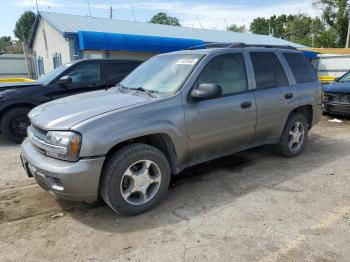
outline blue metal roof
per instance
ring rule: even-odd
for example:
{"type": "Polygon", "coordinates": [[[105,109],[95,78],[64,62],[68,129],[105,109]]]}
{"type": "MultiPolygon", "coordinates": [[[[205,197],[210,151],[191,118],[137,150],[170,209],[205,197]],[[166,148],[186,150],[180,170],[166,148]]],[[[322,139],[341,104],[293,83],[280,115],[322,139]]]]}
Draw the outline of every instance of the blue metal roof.
{"type": "MultiPolygon", "coordinates": [[[[202,29],[179,26],[172,26],[122,20],[102,18],[57,13],[47,12],[40,12],[39,16],[46,20],[50,25],[63,34],[76,34],[80,31],[85,31],[111,33],[143,36],[166,37],[170,38],[197,39],[206,42],[242,42],[248,44],[289,45],[298,48],[302,48],[304,46],[267,35],[260,35],[248,33],[240,33],[206,29],[202,29]]],[[[32,37],[32,42],[35,35],[35,28],[32,37]]],[[[38,22],[37,21],[36,26],[37,28],[38,22]]]]}

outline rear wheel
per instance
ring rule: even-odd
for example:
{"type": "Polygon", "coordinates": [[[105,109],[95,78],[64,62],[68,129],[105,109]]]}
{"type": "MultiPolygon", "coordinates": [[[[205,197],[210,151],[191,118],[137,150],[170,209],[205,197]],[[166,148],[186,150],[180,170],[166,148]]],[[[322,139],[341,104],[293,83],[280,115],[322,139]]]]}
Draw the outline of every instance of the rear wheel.
{"type": "Polygon", "coordinates": [[[303,150],[308,137],[308,124],[306,119],[304,115],[300,114],[293,114],[288,120],[284,131],[281,137],[280,141],[274,148],[276,153],[282,156],[287,157],[294,157],[300,154],[303,150]]]}
{"type": "Polygon", "coordinates": [[[143,144],[132,144],[124,147],[108,159],[103,171],[100,189],[103,200],[115,211],[123,215],[136,215],[144,212],[152,208],[164,198],[168,188],[170,180],[170,167],[167,159],[161,151],[153,147],[143,144]]]}
{"type": "Polygon", "coordinates": [[[2,132],[7,138],[16,143],[21,143],[27,135],[27,128],[30,124],[29,117],[28,119],[28,114],[31,109],[27,107],[18,107],[12,109],[5,113],[2,119],[1,124],[1,128],[2,132]]]}

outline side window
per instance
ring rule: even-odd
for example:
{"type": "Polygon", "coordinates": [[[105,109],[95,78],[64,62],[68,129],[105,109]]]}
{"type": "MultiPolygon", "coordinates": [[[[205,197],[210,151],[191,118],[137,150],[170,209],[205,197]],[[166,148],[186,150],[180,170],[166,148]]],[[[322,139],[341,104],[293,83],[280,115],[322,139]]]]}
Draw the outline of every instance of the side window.
{"type": "Polygon", "coordinates": [[[285,72],[282,66],[282,65],[279,60],[275,54],[271,54],[272,61],[274,66],[274,70],[277,84],[277,86],[284,86],[289,85],[289,82],[285,72]]]}
{"type": "Polygon", "coordinates": [[[303,83],[312,82],[317,80],[317,77],[315,72],[310,62],[306,59],[304,55],[300,53],[285,53],[283,54],[292,71],[296,81],[298,84],[303,83]]]}
{"type": "Polygon", "coordinates": [[[94,82],[101,81],[101,67],[99,63],[82,63],[84,64],[79,64],[70,71],[66,76],[68,76],[72,79],[72,83],[90,82],[94,82]]]}
{"type": "Polygon", "coordinates": [[[275,87],[277,86],[273,65],[273,63],[269,53],[252,53],[250,54],[253,65],[256,82],[256,88],[259,89],[275,87]]]}
{"type": "Polygon", "coordinates": [[[112,64],[107,64],[107,78],[110,83],[118,83],[125,77],[134,69],[138,66],[138,63],[110,63],[112,64]]]}
{"type": "Polygon", "coordinates": [[[231,94],[240,92],[248,90],[246,71],[244,59],[243,55],[240,52],[235,54],[227,54],[216,57],[208,63],[201,73],[197,81],[197,84],[206,83],[214,83],[220,85],[223,91],[223,94],[231,94]]]}

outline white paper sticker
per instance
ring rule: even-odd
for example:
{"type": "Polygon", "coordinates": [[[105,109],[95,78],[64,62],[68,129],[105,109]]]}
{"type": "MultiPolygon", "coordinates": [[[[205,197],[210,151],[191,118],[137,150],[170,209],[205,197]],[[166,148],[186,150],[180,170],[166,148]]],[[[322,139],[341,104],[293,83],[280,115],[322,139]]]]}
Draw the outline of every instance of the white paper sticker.
{"type": "Polygon", "coordinates": [[[195,63],[199,60],[197,59],[179,59],[176,63],[176,64],[183,65],[192,65],[197,64],[195,63]]]}

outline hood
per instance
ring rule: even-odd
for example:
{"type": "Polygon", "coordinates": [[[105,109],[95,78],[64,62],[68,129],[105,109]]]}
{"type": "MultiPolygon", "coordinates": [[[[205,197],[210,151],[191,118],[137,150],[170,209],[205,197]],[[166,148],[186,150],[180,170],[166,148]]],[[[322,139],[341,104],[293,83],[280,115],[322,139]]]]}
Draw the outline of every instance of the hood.
{"type": "Polygon", "coordinates": [[[145,102],[153,98],[146,96],[140,96],[127,93],[121,93],[115,90],[110,90],[106,91],[102,91],[90,92],[78,95],[76,95],[53,101],[39,106],[33,109],[29,114],[30,119],[33,124],[43,129],[52,130],[61,130],[68,129],[74,125],[93,117],[102,114],[112,111],[128,107],[145,102]]]}
{"type": "Polygon", "coordinates": [[[335,92],[346,93],[350,93],[350,82],[334,82],[334,83],[327,85],[324,86],[324,91],[327,92],[335,92]]]}
{"type": "Polygon", "coordinates": [[[17,83],[4,83],[0,84],[0,92],[6,90],[16,89],[21,88],[37,86],[41,86],[43,84],[39,82],[19,82],[17,83]]]}

